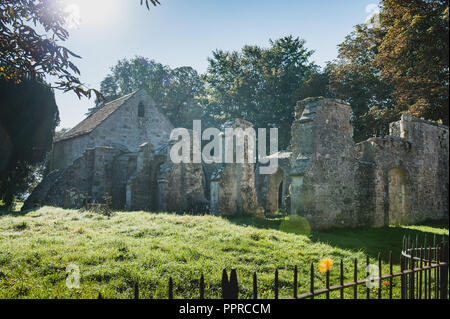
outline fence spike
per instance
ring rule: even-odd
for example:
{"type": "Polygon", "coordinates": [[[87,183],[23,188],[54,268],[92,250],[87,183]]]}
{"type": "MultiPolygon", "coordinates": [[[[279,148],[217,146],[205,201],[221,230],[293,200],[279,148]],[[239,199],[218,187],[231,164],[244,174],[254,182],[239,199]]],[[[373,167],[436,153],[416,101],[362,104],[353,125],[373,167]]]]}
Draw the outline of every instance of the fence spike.
{"type": "Polygon", "coordinates": [[[278,289],[279,282],[278,273],[278,269],[276,269],[275,272],[275,279],[274,283],[275,289],[275,299],[278,299],[279,295],[278,297],[279,292],[278,289]]]}
{"type": "MultiPolygon", "coordinates": [[[[422,269],[419,273],[419,277],[418,294],[418,299],[422,299],[422,284],[423,276],[423,272],[422,269]]],[[[421,270],[423,267],[423,249],[424,248],[420,247],[419,260],[420,263],[419,266],[421,270]]]]}
{"type": "Polygon", "coordinates": [[[204,282],[204,276],[205,275],[201,274],[200,281],[200,299],[204,299],[204,287],[205,289],[204,285],[205,287],[204,282]]]}
{"type": "Polygon", "coordinates": [[[257,275],[255,271],[253,274],[253,297],[255,300],[258,299],[257,288],[257,275]]]}
{"type": "MultiPolygon", "coordinates": [[[[428,299],[431,299],[432,290],[431,289],[431,276],[432,272],[430,268],[428,271],[428,299]]],[[[432,264],[431,257],[432,259],[431,247],[428,247],[428,265],[431,266],[432,264]]]]}
{"type": "Polygon", "coordinates": [[[236,268],[232,268],[230,274],[230,288],[231,298],[229,299],[238,299],[239,291],[238,280],[237,275],[236,268]]]}
{"type": "Polygon", "coordinates": [[[378,277],[379,275],[378,282],[378,299],[381,299],[382,297],[381,292],[382,294],[382,265],[381,258],[381,254],[379,251],[378,258],[378,266],[379,270],[378,277]]]}
{"type": "Polygon", "coordinates": [[[134,286],[134,299],[139,299],[139,288],[138,281],[139,283],[138,279],[137,279],[134,286]]]}
{"type": "Polygon", "coordinates": [[[169,299],[173,299],[173,281],[172,277],[169,277],[168,291],[169,299]]]}
{"type": "Polygon", "coordinates": [[[297,299],[298,295],[298,269],[296,264],[294,267],[294,299],[297,299]]]}
{"type": "MultiPolygon", "coordinates": [[[[366,278],[369,278],[370,272],[369,274],[369,270],[370,260],[368,255],[366,255],[366,278]]],[[[367,287],[366,292],[366,298],[369,299],[370,299],[370,288],[367,287]]]]}
{"type": "Polygon", "coordinates": [[[389,284],[389,299],[392,299],[392,294],[393,276],[392,278],[393,272],[393,264],[392,255],[392,251],[390,251],[389,256],[389,269],[390,273],[389,284]]]}
{"type": "Polygon", "coordinates": [[[228,277],[226,269],[223,269],[222,276],[222,299],[229,299],[229,286],[228,277]]]}
{"type": "Polygon", "coordinates": [[[310,292],[312,295],[311,299],[314,299],[314,265],[315,264],[311,263],[310,272],[310,292]]]}
{"type": "Polygon", "coordinates": [[[326,290],[327,288],[326,295],[326,299],[330,299],[330,270],[327,270],[326,275],[326,290]]]}
{"type": "Polygon", "coordinates": [[[355,258],[354,263],[354,283],[355,281],[354,290],[354,299],[357,299],[357,285],[358,277],[357,258],[355,258]]]}
{"type": "Polygon", "coordinates": [[[341,258],[340,265],[340,283],[341,287],[340,292],[340,298],[343,299],[344,299],[344,291],[343,287],[344,281],[344,270],[343,261],[341,258]]]}

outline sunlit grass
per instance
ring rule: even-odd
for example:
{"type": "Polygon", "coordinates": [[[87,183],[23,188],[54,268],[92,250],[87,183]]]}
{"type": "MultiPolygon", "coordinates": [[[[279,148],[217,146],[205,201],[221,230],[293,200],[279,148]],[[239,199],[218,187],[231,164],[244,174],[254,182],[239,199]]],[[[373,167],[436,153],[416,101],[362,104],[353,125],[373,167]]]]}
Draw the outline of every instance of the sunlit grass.
{"type": "MultiPolygon", "coordinates": [[[[331,271],[331,283],[337,284],[340,259],[344,260],[345,280],[350,282],[353,277],[353,259],[359,259],[360,278],[364,278],[365,254],[369,254],[372,263],[376,263],[375,249],[384,245],[399,248],[401,244],[400,233],[418,232],[419,230],[399,227],[376,230],[341,230],[326,232],[312,232],[309,236],[290,232],[295,230],[279,227],[283,220],[259,220],[250,218],[228,219],[211,216],[196,216],[139,212],[117,212],[111,217],[88,212],[48,207],[22,214],[15,212],[0,212],[0,298],[96,298],[100,291],[105,298],[132,298],[134,282],[139,281],[140,296],[144,298],[167,298],[167,283],[170,276],[174,279],[174,297],[197,298],[200,275],[205,274],[206,298],[220,298],[222,268],[236,267],[241,288],[240,296],[248,299],[252,294],[252,275],[255,270],[258,275],[259,298],[273,298],[274,271],[278,267],[280,276],[280,297],[289,298],[293,293],[293,269],[296,264],[299,270],[299,294],[309,290],[310,263],[315,263],[315,288],[324,287],[326,277],[318,271],[318,264],[321,259],[330,258],[335,261],[331,271]],[[71,264],[78,265],[81,273],[81,285],[79,289],[66,288],[66,267],[71,264]]],[[[424,226],[420,232],[448,233],[448,226],[424,226]]],[[[346,296],[352,295],[352,291],[347,291],[346,296]]],[[[364,286],[359,293],[364,294],[364,286]]]]}

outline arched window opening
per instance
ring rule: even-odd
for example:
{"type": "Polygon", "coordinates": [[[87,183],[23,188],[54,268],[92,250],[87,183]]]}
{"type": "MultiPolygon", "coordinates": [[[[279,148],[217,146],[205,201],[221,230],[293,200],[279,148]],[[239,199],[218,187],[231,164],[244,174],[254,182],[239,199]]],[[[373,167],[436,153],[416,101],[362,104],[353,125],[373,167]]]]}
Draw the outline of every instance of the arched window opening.
{"type": "Polygon", "coordinates": [[[396,167],[388,171],[389,189],[389,223],[395,225],[404,224],[408,224],[410,220],[411,205],[410,201],[411,201],[409,174],[405,169],[400,167],[396,167]]]}

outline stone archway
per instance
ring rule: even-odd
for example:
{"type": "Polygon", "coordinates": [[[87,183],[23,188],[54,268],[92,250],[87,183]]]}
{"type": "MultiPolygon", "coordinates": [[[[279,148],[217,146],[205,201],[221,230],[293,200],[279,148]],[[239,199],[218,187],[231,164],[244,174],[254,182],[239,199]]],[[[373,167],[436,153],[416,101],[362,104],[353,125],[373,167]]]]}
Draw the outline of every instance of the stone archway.
{"type": "Polygon", "coordinates": [[[396,167],[389,170],[388,175],[388,189],[389,203],[389,224],[397,225],[402,224],[408,224],[410,221],[411,206],[411,202],[410,179],[408,171],[401,167],[396,167]]]}
{"type": "Polygon", "coordinates": [[[284,180],[283,171],[279,168],[276,173],[268,176],[267,192],[266,199],[266,215],[270,216],[275,214],[278,210],[283,210],[283,196],[284,180]]]}

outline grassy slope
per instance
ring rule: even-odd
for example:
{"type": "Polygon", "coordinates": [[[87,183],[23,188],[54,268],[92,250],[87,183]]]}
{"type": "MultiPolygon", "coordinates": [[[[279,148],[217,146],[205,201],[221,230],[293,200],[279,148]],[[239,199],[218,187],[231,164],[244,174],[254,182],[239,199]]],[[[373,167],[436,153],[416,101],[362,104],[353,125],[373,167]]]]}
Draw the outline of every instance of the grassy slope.
{"type": "MultiPolygon", "coordinates": [[[[132,296],[133,281],[139,279],[140,295],[145,298],[167,298],[167,278],[173,277],[175,288],[175,297],[197,297],[200,274],[205,274],[206,298],[220,297],[220,282],[222,268],[237,267],[242,297],[250,297],[252,290],[251,278],[253,271],[257,272],[261,297],[273,298],[273,274],[276,267],[280,269],[280,297],[291,297],[293,287],[291,274],[295,264],[299,267],[300,292],[305,292],[308,288],[310,262],[317,263],[321,258],[329,257],[338,262],[343,258],[346,271],[346,281],[351,281],[353,258],[359,258],[359,270],[365,267],[365,252],[375,261],[378,250],[387,255],[387,247],[397,253],[403,234],[448,234],[448,226],[429,225],[420,227],[348,230],[338,230],[331,232],[314,232],[308,236],[284,232],[281,220],[260,221],[247,218],[229,220],[211,216],[186,216],[137,212],[117,212],[110,218],[97,214],[46,207],[25,214],[13,213],[0,213],[0,298],[81,298],[96,298],[100,290],[103,296],[113,298],[128,298],[132,296]],[[66,266],[73,263],[79,266],[81,273],[81,289],[68,289],[65,284],[66,266]]],[[[317,272],[315,276],[315,287],[324,286],[324,278],[317,272]]],[[[332,285],[337,281],[337,263],[331,272],[332,285]]],[[[361,270],[360,277],[365,276],[361,270]]]]}

